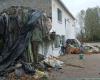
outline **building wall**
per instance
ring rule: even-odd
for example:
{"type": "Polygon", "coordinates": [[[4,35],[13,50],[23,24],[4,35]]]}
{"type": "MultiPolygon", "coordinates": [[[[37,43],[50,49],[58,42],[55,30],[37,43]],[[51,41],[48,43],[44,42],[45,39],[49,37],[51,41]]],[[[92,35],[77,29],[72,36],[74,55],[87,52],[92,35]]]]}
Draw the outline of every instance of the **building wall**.
{"type": "Polygon", "coordinates": [[[0,12],[4,9],[9,7],[12,6],[23,6],[30,7],[34,9],[34,8],[37,9],[45,10],[47,12],[48,16],[51,16],[51,0],[0,0],[0,12]]]}
{"type": "Polygon", "coordinates": [[[69,38],[75,38],[75,30],[74,32],[75,25],[74,24],[75,20],[73,20],[73,19],[63,8],[57,1],[58,0],[52,0],[52,23],[53,29],[52,30],[56,31],[57,34],[61,35],[65,35],[66,39],[69,38]],[[62,22],[59,22],[57,16],[57,8],[59,8],[62,12],[62,22]],[[66,23],[66,27],[65,24],[65,19],[67,20],[66,23]]]}
{"type": "MultiPolygon", "coordinates": [[[[51,3],[52,7],[52,30],[50,31],[55,31],[56,33],[57,34],[61,36],[61,35],[65,35],[65,40],[68,39],[74,39],[75,37],[75,30],[74,32],[75,25],[75,21],[63,8],[56,0],[52,0],[52,5],[51,3]],[[58,21],[57,8],[59,8],[62,12],[62,22],[60,22],[58,21]],[[65,18],[66,20],[66,27],[65,24],[65,18]]],[[[43,47],[42,51],[40,47],[39,53],[43,52],[44,54],[47,49],[47,56],[51,55],[55,56],[59,56],[60,55],[59,51],[60,53],[60,48],[61,44],[59,43],[61,41],[57,40],[56,41],[58,42],[55,43],[54,41],[52,45],[51,43],[48,47],[49,48],[44,49],[46,48],[43,47]],[[57,44],[58,44],[58,45],[54,45],[57,44]],[[57,46],[58,46],[60,47],[56,47],[57,46]],[[60,46],[59,45],[60,44],[60,46]]]]}

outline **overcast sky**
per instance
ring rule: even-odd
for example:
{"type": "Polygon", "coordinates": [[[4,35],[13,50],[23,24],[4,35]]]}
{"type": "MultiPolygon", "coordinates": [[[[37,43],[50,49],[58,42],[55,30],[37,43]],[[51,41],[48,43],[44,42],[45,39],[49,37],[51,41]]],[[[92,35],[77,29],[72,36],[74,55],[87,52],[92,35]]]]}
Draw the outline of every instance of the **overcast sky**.
{"type": "Polygon", "coordinates": [[[84,9],[85,10],[90,7],[92,7],[99,6],[100,8],[100,0],[62,0],[63,2],[72,14],[75,16],[79,13],[80,10],[84,9]]]}

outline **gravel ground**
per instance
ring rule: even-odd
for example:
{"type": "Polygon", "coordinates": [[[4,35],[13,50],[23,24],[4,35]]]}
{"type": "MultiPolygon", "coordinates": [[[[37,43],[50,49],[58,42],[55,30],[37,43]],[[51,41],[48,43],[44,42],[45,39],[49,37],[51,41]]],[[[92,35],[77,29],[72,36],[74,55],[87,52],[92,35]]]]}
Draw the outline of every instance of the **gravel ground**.
{"type": "Polygon", "coordinates": [[[58,71],[51,71],[53,72],[49,73],[50,77],[50,80],[100,80],[100,73],[99,75],[100,71],[100,54],[95,54],[87,55],[89,54],[85,55],[84,54],[84,59],[82,60],[79,59],[79,55],[73,55],[69,54],[71,55],[66,55],[61,57],[60,60],[64,61],[63,69],[62,69],[58,71]],[[91,78],[93,79],[88,79],[91,78]]]}

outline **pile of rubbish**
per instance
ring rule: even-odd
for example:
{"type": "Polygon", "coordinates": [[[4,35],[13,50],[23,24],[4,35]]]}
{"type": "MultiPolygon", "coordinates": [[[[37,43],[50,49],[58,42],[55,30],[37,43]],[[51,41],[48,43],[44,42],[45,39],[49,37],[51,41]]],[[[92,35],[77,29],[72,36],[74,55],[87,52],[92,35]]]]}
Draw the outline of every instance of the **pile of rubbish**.
{"type": "Polygon", "coordinates": [[[18,63],[20,64],[16,64],[16,67],[14,72],[10,73],[6,76],[7,80],[17,80],[15,79],[24,80],[42,80],[43,78],[47,79],[48,77],[48,73],[44,71],[41,71],[32,67],[31,65],[26,63],[22,64],[18,63]]]}
{"type": "MultiPolygon", "coordinates": [[[[17,76],[25,73],[25,74],[29,73],[28,74],[39,76],[37,75],[44,74],[44,72],[38,71],[38,70],[35,66],[33,62],[31,66],[26,60],[27,60],[26,57],[25,53],[26,51],[27,46],[28,48],[29,42],[30,40],[33,34],[32,34],[33,29],[34,30],[37,30],[38,28],[38,32],[40,31],[42,35],[41,38],[42,39],[43,39],[47,36],[48,36],[50,28],[51,30],[51,25],[48,23],[50,22],[48,18],[47,17],[47,16],[43,11],[37,10],[32,9],[28,7],[18,6],[13,6],[9,8],[4,10],[0,13],[0,76],[6,76],[10,73],[14,72],[16,75],[16,71],[17,73],[18,71],[17,76]],[[18,69],[16,68],[16,64],[19,64],[17,65],[18,69]]],[[[13,80],[15,79],[11,79],[9,80],[13,80]]],[[[33,37],[37,36],[34,34],[35,36],[33,37]]],[[[27,80],[26,78],[25,80],[27,80]]]]}
{"type": "Polygon", "coordinates": [[[73,39],[68,39],[66,42],[65,49],[65,53],[68,54],[91,54],[100,53],[100,46],[96,45],[84,44],[79,43],[77,40],[73,39]]]}
{"type": "Polygon", "coordinates": [[[78,46],[78,42],[77,44],[75,43],[67,43],[67,48],[66,46],[67,51],[65,51],[69,54],[81,54],[79,53],[87,54],[96,54],[100,53],[100,47],[97,45],[90,45],[82,44],[78,46]]]}
{"type": "MultiPolygon", "coordinates": [[[[62,66],[63,62],[59,60],[55,57],[51,56],[45,59],[43,55],[38,55],[39,57],[39,62],[35,64],[34,62],[29,62],[28,63],[27,58],[31,57],[28,55],[30,54],[26,55],[25,56],[26,50],[29,45],[30,40],[33,35],[32,32],[34,29],[35,31],[40,33],[37,36],[34,31],[34,37],[38,36],[40,40],[39,41],[36,37],[37,42],[35,41],[33,42],[39,43],[41,41],[45,38],[47,38],[50,30],[51,28],[50,20],[49,20],[44,12],[39,10],[35,10],[28,7],[18,6],[13,6],[7,9],[6,9],[0,13],[0,79],[3,80],[17,80],[15,79],[22,80],[41,80],[41,78],[45,78],[42,80],[47,80],[48,76],[48,72],[51,68],[52,69],[58,70],[62,68],[62,66]],[[38,29],[38,31],[36,30],[38,29]]],[[[29,55],[32,55],[30,61],[32,61],[33,57],[32,53],[29,55]]],[[[33,49],[35,49],[34,53],[37,50],[36,48],[37,46],[33,49]]]]}
{"type": "Polygon", "coordinates": [[[84,45],[84,53],[87,54],[96,54],[100,53],[100,47],[96,45],[84,45]]]}
{"type": "Polygon", "coordinates": [[[76,47],[72,46],[74,45],[69,45],[69,49],[68,53],[71,54],[79,54],[80,52],[80,48],[76,47]]]}
{"type": "Polygon", "coordinates": [[[70,54],[79,54],[80,52],[80,44],[76,41],[78,40],[72,39],[67,39],[65,47],[65,53],[70,54]]]}
{"type": "Polygon", "coordinates": [[[40,62],[35,66],[38,68],[34,68],[34,66],[30,63],[21,62],[15,65],[17,66],[14,67],[14,71],[8,74],[6,77],[8,80],[17,80],[15,79],[24,80],[48,80],[49,76],[48,72],[51,72],[52,70],[59,71],[57,70],[62,69],[62,67],[64,63],[65,62],[60,61],[57,57],[51,56],[49,56],[49,57],[40,62]]]}
{"type": "Polygon", "coordinates": [[[62,69],[62,67],[64,63],[65,62],[60,61],[60,60],[53,56],[50,56],[44,60],[44,63],[49,66],[57,70],[62,69]]]}

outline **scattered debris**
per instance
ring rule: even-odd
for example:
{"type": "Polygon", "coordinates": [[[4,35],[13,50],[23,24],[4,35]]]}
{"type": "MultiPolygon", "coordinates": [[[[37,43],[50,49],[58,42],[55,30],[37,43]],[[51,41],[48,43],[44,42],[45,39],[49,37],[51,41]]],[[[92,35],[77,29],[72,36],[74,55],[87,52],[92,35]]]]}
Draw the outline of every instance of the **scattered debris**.
{"type": "Polygon", "coordinates": [[[99,46],[95,45],[96,46],[89,45],[85,45],[84,47],[86,55],[88,53],[96,54],[94,53],[100,53],[100,49],[99,46]]]}
{"type": "Polygon", "coordinates": [[[74,48],[70,47],[69,50],[69,54],[79,54],[80,53],[80,49],[78,48],[74,48]]]}
{"type": "Polygon", "coordinates": [[[43,77],[48,77],[48,73],[47,72],[43,72],[38,70],[36,70],[36,72],[34,76],[35,79],[39,79],[43,77]]]}
{"type": "Polygon", "coordinates": [[[16,67],[15,71],[12,72],[8,74],[7,79],[10,80],[17,80],[15,79],[24,80],[39,80],[44,77],[47,78],[48,77],[48,73],[47,72],[38,70],[39,69],[35,70],[30,64],[25,63],[23,64],[18,63],[16,66],[16,67]]]}
{"type": "Polygon", "coordinates": [[[65,52],[68,54],[79,54],[80,52],[80,48],[81,44],[79,43],[80,42],[74,39],[67,39],[66,44],[66,45],[65,49],[66,47],[65,52]]]}
{"type": "Polygon", "coordinates": [[[30,75],[24,74],[24,75],[20,77],[16,77],[15,73],[14,72],[9,74],[7,77],[8,78],[4,80],[45,80],[41,78],[45,78],[43,77],[48,78],[46,73],[39,71],[37,71],[35,75],[30,75]]]}
{"type": "Polygon", "coordinates": [[[61,69],[64,62],[61,61],[54,57],[51,56],[47,58],[44,60],[45,63],[54,68],[60,69],[60,67],[61,69]]]}

